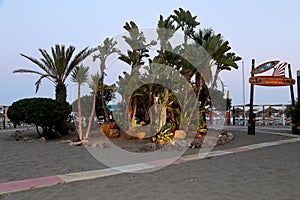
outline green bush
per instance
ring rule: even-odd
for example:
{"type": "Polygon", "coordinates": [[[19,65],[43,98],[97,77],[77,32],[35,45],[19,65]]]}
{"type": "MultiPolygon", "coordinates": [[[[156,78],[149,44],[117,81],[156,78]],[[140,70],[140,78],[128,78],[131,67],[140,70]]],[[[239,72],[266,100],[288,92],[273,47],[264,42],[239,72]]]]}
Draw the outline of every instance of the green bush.
{"type": "Polygon", "coordinates": [[[48,138],[54,137],[54,136],[63,129],[61,127],[62,121],[66,121],[69,116],[71,112],[71,106],[67,102],[54,100],[49,98],[27,98],[29,99],[24,99],[14,102],[9,109],[7,114],[9,119],[15,124],[23,122],[30,124],[34,124],[37,128],[38,134],[39,134],[48,138]],[[43,131],[42,133],[38,131],[38,127],[41,127],[43,131]]]}

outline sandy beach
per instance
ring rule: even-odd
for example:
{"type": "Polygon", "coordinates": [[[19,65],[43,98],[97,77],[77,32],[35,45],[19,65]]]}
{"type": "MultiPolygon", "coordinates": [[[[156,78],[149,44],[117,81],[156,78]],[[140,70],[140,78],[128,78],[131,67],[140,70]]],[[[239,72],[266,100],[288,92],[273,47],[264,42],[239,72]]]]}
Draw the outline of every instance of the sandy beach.
{"type": "MultiPolygon", "coordinates": [[[[300,149],[299,142],[288,143],[220,156],[186,162],[165,167],[159,170],[147,173],[123,173],[116,175],[89,180],[79,181],[23,191],[4,194],[0,196],[0,200],[17,199],[102,199],[223,199],[300,199],[300,193],[300,161],[299,157],[300,149]]],[[[35,141],[29,142],[10,140],[10,135],[14,130],[10,131],[0,131],[0,169],[0,183],[49,176],[108,168],[97,160],[82,146],[70,146],[62,143],[58,140],[49,141],[45,143],[35,141]]],[[[215,147],[213,151],[225,150],[259,143],[284,140],[294,138],[289,136],[278,135],[269,133],[290,133],[289,128],[267,129],[257,128],[256,135],[247,135],[246,128],[236,127],[228,127],[229,131],[235,135],[235,139],[224,145],[215,147]]],[[[198,149],[189,149],[185,154],[192,154],[197,153],[198,149]]],[[[122,139],[118,138],[115,142],[121,143],[122,139]]],[[[132,145],[134,141],[132,142],[125,145],[132,145]]]]}

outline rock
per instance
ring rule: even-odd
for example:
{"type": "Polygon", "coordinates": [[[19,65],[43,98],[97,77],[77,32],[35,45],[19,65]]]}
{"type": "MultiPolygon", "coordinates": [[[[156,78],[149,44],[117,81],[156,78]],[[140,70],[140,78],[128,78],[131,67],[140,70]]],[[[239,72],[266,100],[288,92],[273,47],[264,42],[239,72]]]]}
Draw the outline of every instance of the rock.
{"type": "Polygon", "coordinates": [[[188,142],[185,140],[176,140],[175,142],[175,146],[177,150],[181,151],[189,147],[190,146],[188,142]]]}
{"type": "Polygon", "coordinates": [[[82,142],[82,146],[83,144],[84,146],[89,144],[89,141],[85,139],[80,142],[82,142]]]}
{"type": "Polygon", "coordinates": [[[228,132],[227,135],[229,139],[230,140],[234,139],[234,135],[232,133],[228,132]]]}
{"type": "Polygon", "coordinates": [[[83,145],[87,146],[96,147],[102,148],[101,149],[110,147],[110,145],[106,143],[101,140],[86,140],[87,142],[87,143],[83,145]]]}
{"type": "Polygon", "coordinates": [[[181,130],[176,130],[174,134],[174,139],[183,139],[187,136],[186,135],[185,131],[181,130]]]}
{"type": "Polygon", "coordinates": [[[72,142],[68,144],[71,146],[81,146],[82,145],[82,141],[78,141],[80,142],[72,142]]]}
{"type": "Polygon", "coordinates": [[[47,143],[47,139],[46,141],[45,137],[42,137],[36,140],[39,142],[42,143],[47,143]]]}
{"type": "Polygon", "coordinates": [[[60,143],[64,144],[68,144],[72,142],[72,140],[61,140],[60,143]]]}
{"type": "Polygon", "coordinates": [[[201,148],[201,147],[203,144],[203,138],[197,138],[193,140],[190,146],[190,147],[194,149],[195,148],[201,148]]]}
{"type": "Polygon", "coordinates": [[[12,138],[17,141],[22,140],[23,140],[23,137],[20,133],[19,135],[20,131],[16,131],[10,135],[10,138],[12,138]]]}
{"type": "Polygon", "coordinates": [[[167,142],[163,144],[161,148],[163,151],[170,151],[174,149],[174,145],[170,142],[167,142]]]}
{"type": "Polygon", "coordinates": [[[108,138],[110,134],[110,130],[113,129],[118,129],[117,124],[114,122],[106,122],[102,124],[101,123],[100,128],[104,134],[105,134],[108,138]]]}
{"type": "Polygon", "coordinates": [[[111,138],[116,138],[120,137],[120,133],[118,129],[110,129],[110,131],[108,137],[111,138]]]}
{"type": "Polygon", "coordinates": [[[227,135],[228,133],[229,132],[225,130],[221,130],[220,136],[221,135],[227,135]]]}
{"type": "Polygon", "coordinates": [[[136,139],[134,136],[126,133],[124,136],[125,136],[125,139],[130,140],[136,139]]]}
{"type": "Polygon", "coordinates": [[[15,139],[17,140],[15,141],[23,140],[23,136],[19,134],[18,134],[15,139]]]}
{"type": "Polygon", "coordinates": [[[135,135],[136,138],[140,140],[143,140],[145,138],[146,134],[146,133],[141,131],[137,131],[135,135]]]}
{"type": "Polygon", "coordinates": [[[108,136],[110,132],[110,124],[106,123],[104,123],[100,125],[100,128],[105,135],[108,136]]]}
{"type": "Polygon", "coordinates": [[[228,139],[227,135],[220,135],[218,140],[217,143],[219,145],[223,145],[229,142],[229,137],[228,139]]]}
{"type": "Polygon", "coordinates": [[[152,152],[158,150],[158,148],[156,144],[154,143],[146,143],[148,144],[144,144],[146,145],[144,146],[146,151],[152,152]]]}
{"type": "Polygon", "coordinates": [[[126,132],[125,137],[125,138],[130,140],[134,139],[138,139],[141,140],[145,139],[147,133],[141,129],[135,127],[130,129],[126,132]]]}
{"type": "Polygon", "coordinates": [[[13,132],[10,136],[10,137],[15,139],[17,137],[18,133],[16,131],[14,134],[13,132]]]}
{"type": "Polygon", "coordinates": [[[114,122],[107,122],[103,124],[107,124],[108,125],[110,129],[117,129],[118,127],[116,123],[114,122]]]}

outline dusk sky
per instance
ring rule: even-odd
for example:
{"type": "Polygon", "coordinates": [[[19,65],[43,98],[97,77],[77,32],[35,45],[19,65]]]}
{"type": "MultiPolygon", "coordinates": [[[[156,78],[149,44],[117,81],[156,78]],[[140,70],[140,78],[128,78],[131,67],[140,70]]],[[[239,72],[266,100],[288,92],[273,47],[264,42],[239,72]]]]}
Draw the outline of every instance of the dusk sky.
{"type": "MultiPolygon", "coordinates": [[[[195,15],[200,23],[200,28],[211,28],[217,33],[221,33],[224,39],[229,41],[233,52],[243,58],[245,69],[245,81],[246,103],[249,103],[249,85],[248,80],[250,75],[251,59],[255,57],[257,65],[270,60],[276,59],[290,63],[292,67],[293,78],[296,78],[296,71],[300,69],[300,52],[299,48],[300,40],[300,4],[298,0],[260,0],[244,1],[232,0],[222,1],[186,0],[182,1],[176,0],[128,1],[113,1],[87,0],[83,1],[65,0],[0,0],[0,105],[10,105],[17,100],[30,97],[55,97],[55,90],[50,80],[44,79],[38,93],[35,93],[35,83],[39,76],[32,74],[12,74],[13,70],[22,68],[38,70],[38,67],[20,55],[20,53],[37,58],[41,57],[37,49],[41,48],[48,50],[56,44],[72,45],[76,46],[76,53],[88,46],[93,47],[100,44],[107,37],[111,37],[124,32],[123,25],[127,22],[132,20],[141,28],[155,28],[160,14],[167,17],[175,10],[181,7],[195,15]]],[[[254,104],[289,104],[291,99],[289,87],[278,87],[274,88],[264,87],[255,87],[254,104]]],[[[226,90],[230,91],[233,105],[243,104],[242,74],[242,62],[238,62],[240,69],[221,72],[221,77],[227,86],[226,90]]],[[[68,81],[68,102],[72,101],[73,82],[68,81]]],[[[297,97],[296,85],[294,86],[295,97],[297,97]]]]}

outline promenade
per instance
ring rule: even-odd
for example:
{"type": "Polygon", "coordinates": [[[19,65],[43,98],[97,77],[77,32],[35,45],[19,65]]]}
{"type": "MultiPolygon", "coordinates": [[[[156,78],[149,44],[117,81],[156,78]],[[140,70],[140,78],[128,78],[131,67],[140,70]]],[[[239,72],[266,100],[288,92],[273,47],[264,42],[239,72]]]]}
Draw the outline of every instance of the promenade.
{"type": "Polygon", "coordinates": [[[33,199],[71,199],[164,199],[231,199],[300,199],[300,137],[291,134],[290,127],[256,127],[256,135],[247,135],[247,127],[223,127],[235,135],[235,139],[227,144],[215,147],[204,159],[193,151],[177,159],[175,163],[167,166],[166,162],[162,160],[150,163],[141,163],[130,166],[122,166],[114,169],[107,167],[92,157],[84,147],[72,147],[53,141],[46,143],[31,143],[20,141],[12,141],[8,139],[10,132],[6,130],[0,130],[0,200],[33,199]],[[146,173],[135,173],[136,171],[165,165],[162,169],[146,173]]]}

